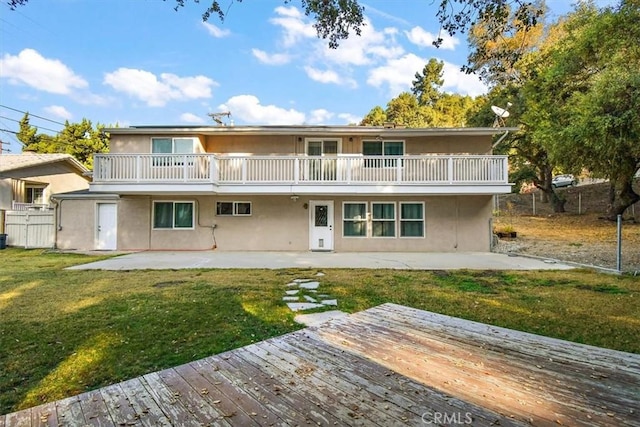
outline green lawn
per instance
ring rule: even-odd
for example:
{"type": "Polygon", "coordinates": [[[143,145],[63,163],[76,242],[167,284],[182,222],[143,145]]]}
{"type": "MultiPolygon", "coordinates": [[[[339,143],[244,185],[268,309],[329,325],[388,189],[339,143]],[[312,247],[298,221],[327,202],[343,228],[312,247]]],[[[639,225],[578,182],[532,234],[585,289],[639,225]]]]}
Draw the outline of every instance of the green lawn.
{"type": "MultiPolygon", "coordinates": [[[[288,282],[296,278],[315,277],[316,269],[260,270],[189,270],[104,272],[100,271],[64,271],[64,267],[94,260],[89,256],[49,253],[9,248],[0,252],[0,414],[64,397],[108,384],[238,347],[298,329],[292,314],[281,300],[288,282]]],[[[609,348],[640,353],[640,278],[599,274],[590,271],[548,272],[422,272],[418,271],[329,269],[320,277],[321,291],[338,298],[340,310],[355,312],[386,302],[391,302],[497,325],[609,348]]]]}

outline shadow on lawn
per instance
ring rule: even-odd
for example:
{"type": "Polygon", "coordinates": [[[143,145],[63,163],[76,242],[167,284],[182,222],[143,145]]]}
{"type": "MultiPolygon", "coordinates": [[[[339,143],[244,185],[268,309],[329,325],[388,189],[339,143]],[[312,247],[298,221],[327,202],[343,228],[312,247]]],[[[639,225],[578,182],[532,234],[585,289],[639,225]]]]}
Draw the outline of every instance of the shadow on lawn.
{"type": "MultiPolygon", "coordinates": [[[[69,302],[66,307],[52,308],[51,318],[36,321],[24,319],[4,321],[0,327],[0,344],[3,350],[0,360],[4,372],[0,381],[0,413],[5,413],[59,399],[147,373],[178,365],[249,344],[264,337],[280,335],[300,328],[292,320],[292,315],[284,311],[254,294],[244,295],[238,288],[217,286],[202,280],[180,282],[178,290],[163,286],[153,288],[152,282],[140,293],[81,298],[69,302]]],[[[13,297],[13,303],[19,303],[21,298],[34,298],[29,291],[13,297]]]]}

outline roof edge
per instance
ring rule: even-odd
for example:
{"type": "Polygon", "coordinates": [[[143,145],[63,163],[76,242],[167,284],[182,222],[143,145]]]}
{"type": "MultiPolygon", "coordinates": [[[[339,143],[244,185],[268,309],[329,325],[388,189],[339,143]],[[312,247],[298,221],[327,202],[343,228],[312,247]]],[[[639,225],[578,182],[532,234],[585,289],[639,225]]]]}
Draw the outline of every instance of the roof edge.
{"type": "Polygon", "coordinates": [[[215,135],[219,134],[236,135],[353,135],[398,136],[424,136],[463,135],[493,135],[501,133],[518,131],[519,127],[480,127],[466,128],[462,127],[454,128],[394,128],[378,126],[133,126],[125,128],[105,128],[104,131],[116,135],[136,134],[177,135],[215,135]]]}

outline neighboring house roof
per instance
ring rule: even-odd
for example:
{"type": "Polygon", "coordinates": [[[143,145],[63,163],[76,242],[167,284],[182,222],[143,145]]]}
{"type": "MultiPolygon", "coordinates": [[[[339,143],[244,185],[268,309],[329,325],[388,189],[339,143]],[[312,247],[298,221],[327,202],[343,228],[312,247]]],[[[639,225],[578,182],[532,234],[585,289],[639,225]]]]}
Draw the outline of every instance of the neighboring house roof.
{"type": "Polygon", "coordinates": [[[476,128],[413,128],[378,126],[133,126],[124,128],[108,128],[103,131],[112,134],[136,134],[173,135],[180,134],[191,135],[198,134],[213,135],[217,134],[240,135],[323,135],[340,135],[351,136],[356,135],[390,137],[461,135],[471,136],[492,135],[509,131],[515,132],[520,129],[516,127],[476,128]]]}
{"type": "Polygon", "coordinates": [[[30,153],[14,154],[4,154],[0,155],[0,172],[4,172],[13,171],[61,162],[67,163],[78,171],[81,175],[89,172],[89,170],[81,163],[72,156],[68,154],[63,154],[59,153],[53,154],[30,153]]]}

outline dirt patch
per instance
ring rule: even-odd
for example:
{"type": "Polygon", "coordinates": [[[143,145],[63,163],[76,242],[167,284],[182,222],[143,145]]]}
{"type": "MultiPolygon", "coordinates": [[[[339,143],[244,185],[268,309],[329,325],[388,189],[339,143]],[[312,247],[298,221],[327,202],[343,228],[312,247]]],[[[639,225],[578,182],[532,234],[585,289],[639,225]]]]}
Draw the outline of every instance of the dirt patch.
{"type": "MultiPolygon", "coordinates": [[[[541,203],[539,193],[529,194],[513,194],[499,197],[499,209],[494,217],[495,227],[512,226],[517,233],[517,239],[498,239],[495,248],[496,252],[514,252],[609,268],[616,268],[617,244],[617,224],[601,218],[607,207],[608,183],[578,186],[557,191],[567,199],[567,213],[554,214],[549,203],[541,203]],[[533,215],[535,197],[535,215],[533,215]]],[[[622,270],[630,272],[640,272],[640,202],[632,208],[627,209],[623,217],[622,230],[622,270]]]]}

